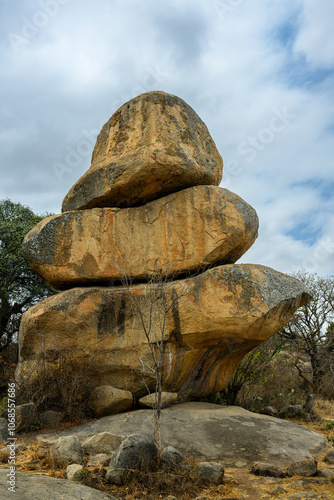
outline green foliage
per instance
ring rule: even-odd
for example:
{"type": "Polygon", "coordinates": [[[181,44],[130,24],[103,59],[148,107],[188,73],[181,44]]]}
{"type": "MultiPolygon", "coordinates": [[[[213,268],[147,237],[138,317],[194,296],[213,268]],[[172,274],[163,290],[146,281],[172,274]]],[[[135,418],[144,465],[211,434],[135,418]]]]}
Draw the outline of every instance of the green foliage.
{"type": "Polygon", "coordinates": [[[8,401],[8,397],[7,396],[3,397],[0,401],[0,413],[7,408],[8,401]]]}
{"type": "Polygon", "coordinates": [[[29,308],[55,292],[48,286],[31,269],[23,257],[21,247],[24,236],[44,217],[36,215],[27,207],[9,200],[1,200],[0,205],[0,353],[16,338],[22,313],[29,308]]]}
{"type": "Polygon", "coordinates": [[[31,424],[31,428],[34,429],[38,430],[39,429],[44,425],[43,422],[41,422],[38,418],[38,420],[34,422],[31,424]]]}

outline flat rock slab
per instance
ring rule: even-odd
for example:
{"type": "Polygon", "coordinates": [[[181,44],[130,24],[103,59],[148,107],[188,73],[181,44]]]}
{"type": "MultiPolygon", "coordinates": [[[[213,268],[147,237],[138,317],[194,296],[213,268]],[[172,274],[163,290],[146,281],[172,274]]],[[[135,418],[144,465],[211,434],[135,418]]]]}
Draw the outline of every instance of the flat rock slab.
{"type": "Polygon", "coordinates": [[[121,106],[103,127],[99,135],[94,149],[90,168],[74,185],[63,200],[62,212],[77,209],[99,207],[121,207],[139,205],[166,194],[195,185],[219,185],[222,177],[223,162],[206,126],[192,108],[179,97],[159,91],[152,91],[138,96],[121,106]]]}
{"type": "Polygon", "coordinates": [[[16,500],[46,500],[44,499],[56,500],[117,500],[115,497],[84,485],[67,480],[46,476],[21,472],[16,472],[15,477],[16,486],[15,487],[15,492],[8,491],[9,484],[7,482],[8,478],[7,476],[9,469],[0,469],[0,498],[4,500],[12,498],[16,500]]]}
{"type": "MultiPolygon", "coordinates": [[[[224,467],[250,467],[255,461],[269,462],[286,468],[291,462],[315,458],[329,448],[326,438],[297,424],[271,417],[250,412],[242,408],[233,406],[223,406],[199,402],[190,402],[178,404],[162,410],[161,426],[162,440],[162,446],[173,446],[188,458],[192,456],[203,461],[221,461],[224,467]]],[[[74,429],[58,435],[77,435],[80,441],[85,439],[89,436],[106,431],[118,435],[142,434],[147,437],[154,437],[154,410],[147,409],[106,417],[82,425],[74,429]]],[[[38,437],[43,440],[42,436],[38,437]]]]}
{"type": "Polygon", "coordinates": [[[107,284],[111,281],[120,281],[125,278],[140,280],[147,280],[158,271],[162,278],[192,272],[217,264],[230,264],[236,262],[251,246],[257,237],[258,219],[255,210],[237,195],[225,189],[213,186],[195,186],[153,201],[143,206],[124,209],[109,208],[74,211],[44,219],[25,237],[22,248],[24,256],[35,272],[56,289],[64,289],[82,285],[107,284]]]}
{"type": "MultiPolygon", "coordinates": [[[[134,285],[130,287],[112,287],[76,288],[54,295],[28,310],[22,317],[19,339],[20,356],[16,374],[18,382],[30,376],[37,378],[44,365],[48,374],[57,371],[57,360],[64,349],[67,357],[78,373],[87,377],[86,385],[108,385],[129,391],[139,398],[147,394],[147,388],[154,393],[155,380],[151,353],[143,327],[143,320],[148,330],[150,319],[155,322],[154,332],[164,339],[163,360],[164,377],[162,391],[177,392],[179,400],[198,399],[221,390],[226,386],[243,357],[252,349],[281,329],[291,318],[297,308],[310,298],[303,284],[296,279],[263,266],[244,264],[216,266],[189,279],[172,281],[155,286],[151,285],[134,285]],[[51,360],[39,365],[39,356],[43,349],[43,360],[51,360]]],[[[153,343],[155,338],[151,332],[153,343]]]]}

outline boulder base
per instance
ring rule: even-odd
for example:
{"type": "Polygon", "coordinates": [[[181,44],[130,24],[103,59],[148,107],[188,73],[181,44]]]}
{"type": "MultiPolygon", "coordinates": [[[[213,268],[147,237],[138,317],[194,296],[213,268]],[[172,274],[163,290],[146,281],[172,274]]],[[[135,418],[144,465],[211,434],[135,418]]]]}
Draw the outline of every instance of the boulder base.
{"type": "Polygon", "coordinates": [[[223,162],[206,126],[192,108],[181,99],[173,95],[158,91],[153,91],[139,95],[119,108],[101,130],[94,149],[90,168],[74,185],[63,200],[62,212],[78,209],[98,207],[121,207],[139,205],[156,198],[194,185],[219,185],[222,177],[223,162]]]}
{"type": "Polygon", "coordinates": [[[72,370],[88,376],[87,384],[110,385],[130,392],[139,398],[147,394],[147,389],[154,392],[155,382],[151,353],[143,327],[143,321],[147,327],[154,316],[155,330],[150,330],[150,342],[155,343],[155,334],[164,338],[163,353],[163,391],[178,393],[179,400],[203,397],[221,390],[226,386],[238,365],[246,353],[282,328],[309,296],[304,287],[298,280],[263,266],[245,265],[221,265],[189,279],[160,283],[157,287],[146,285],[134,285],[126,289],[122,287],[72,289],[53,296],[28,310],[23,316],[20,332],[20,358],[16,374],[17,380],[27,380],[29,375],[39,376],[38,363],[42,356],[48,373],[56,372],[58,358],[65,352],[71,363],[72,370]]]}
{"type": "MultiPolygon", "coordinates": [[[[281,468],[288,467],[292,462],[313,459],[330,448],[326,437],[292,422],[254,413],[235,406],[224,406],[199,402],[188,402],[174,405],[162,410],[161,419],[162,446],[173,446],[183,454],[187,460],[190,456],[203,461],[219,461],[226,467],[250,467],[256,462],[265,462],[281,468]]],[[[112,433],[127,436],[137,432],[152,439],[155,431],[155,417],[154,410],[144,409],[107,417],[85,424],[60,435],[76,435],[80,441],[90,436],[107,430],[112,433]]]]}

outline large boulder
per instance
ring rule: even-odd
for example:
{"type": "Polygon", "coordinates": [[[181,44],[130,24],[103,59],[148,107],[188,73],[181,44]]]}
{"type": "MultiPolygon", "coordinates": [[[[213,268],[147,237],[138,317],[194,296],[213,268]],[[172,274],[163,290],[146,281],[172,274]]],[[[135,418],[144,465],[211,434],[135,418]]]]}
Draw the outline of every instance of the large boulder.
{"type": "Polygon", "coordinates": [[[63,479],[41,475],[15,471],[15,486],[13,492],[7,490],[10,486],[8,482],[8,469],[2,468],[0,471],[0,499],[8,499],[12,498],[16,500],[43,500],[47,499],[58,500],[113,500],[118,500],[114,496],[104,493],[98,490],[67,479],[63,479]]]}
{"type": "Polygon", "coordinates": [[[98,207],[121,207],[138,205],[169,193],[195,185],[219,185],[222,177],[223,162],[206,126],[192,108],[181,99],[173,95],[158,91],[154,91],[139,95],[119,108],[101,130],[94,149],[90,168],[76,183],[70,190],[63,202],[62,211],[98,207]]]}
{"type": "Polygon", "coordinates": [[[246,353],[282,328],[295,312],[309,297],[302,283],[293,278],[263,266],[243,264],[219,266],[188,279],[162,283],[157,287],[140,284],[127,287],[91,288],[76,288],[54,295],[28,310],[22,317],[19,341],[20,345],[20,358],[16,374],[18,381],[27,378],[27,374],[40,377],[38,357],[43,344],[43,357],[48,374],[57,369],[56,358],[65,350],[71,361],[71,368],[87,376],[87,382],[95,386],[109,385],[129,391],[139,397],[147,395],[147,388],[153,393],[155,386],[155,375],[152,369],[152,358],[143,323],[149,325],[154,316],[156,335],[164,337],[163,354],[163,391],[178,393],[179,399],[202,397],[221,390],[226,386],[238,365],[246,353]],[[164,324],[163,331],[159,330],[159,324],[164,324]]]}
{"type": "MultiPolygon", "coordinates": [[[[326,437],[292,422],[251,412],[237,406],[225,406],[199,402],[188,402],[174,405],[162,410],[160,419],[161,429],[162,447],[173,446],[183,454],[187,460],[191,457],[204,461],[221,462],[226,467],[250,467],[256,462],[265,462],[283,468],[288,467],[292,462],[315,458],[329,449],[329,444],[326,437]]],[[[80,440],[95,434],[106,431],[122,436],[128,436],[134,433],[139,433],[149,438],[155,435],[155,410],[145,409],[101,418],[64,432],[60,435],[76,435],[80,440]]],[[[49,436],[40,437],[43,442],[48,442],[49,436]]]]}
{"type": "Polygon", "coordinates": [[[158,271],[162,277],[184,273],[191,273],[218,263],[224,264],[235,263],[251,246],[257,237],[258,219],[255,210],[238,196],[228,190],[212,186],[199,186],[189,188],[151,202],[143,206],[120,210],[111,208],[74,211],[44,219],[25,237],[22,249],[25,257],[35,272],[41,275],[53,288],[64,289],[83,284],[106,283],[113,280],[119,281],[125,278],[148,279],[158,271]]]}

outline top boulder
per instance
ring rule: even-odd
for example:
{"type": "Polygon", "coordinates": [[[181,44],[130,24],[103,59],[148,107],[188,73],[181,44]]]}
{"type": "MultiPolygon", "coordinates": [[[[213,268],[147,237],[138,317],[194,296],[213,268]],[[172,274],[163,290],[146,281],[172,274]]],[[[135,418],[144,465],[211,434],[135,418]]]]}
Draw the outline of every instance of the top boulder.
{"type": "Polygon", "coordinates": [[[206,126],[192,108],[176,96],[159,91],[152,91],[138,96],[121,106],[103,127],[98,137],[93,153],[91,166],[69,191],[63,202],[62,211],[99,207],[126,207],[140,205],[159,197],[189,187],[199,185],[219,185],[222,177],[223,161],[206,126]]]}

